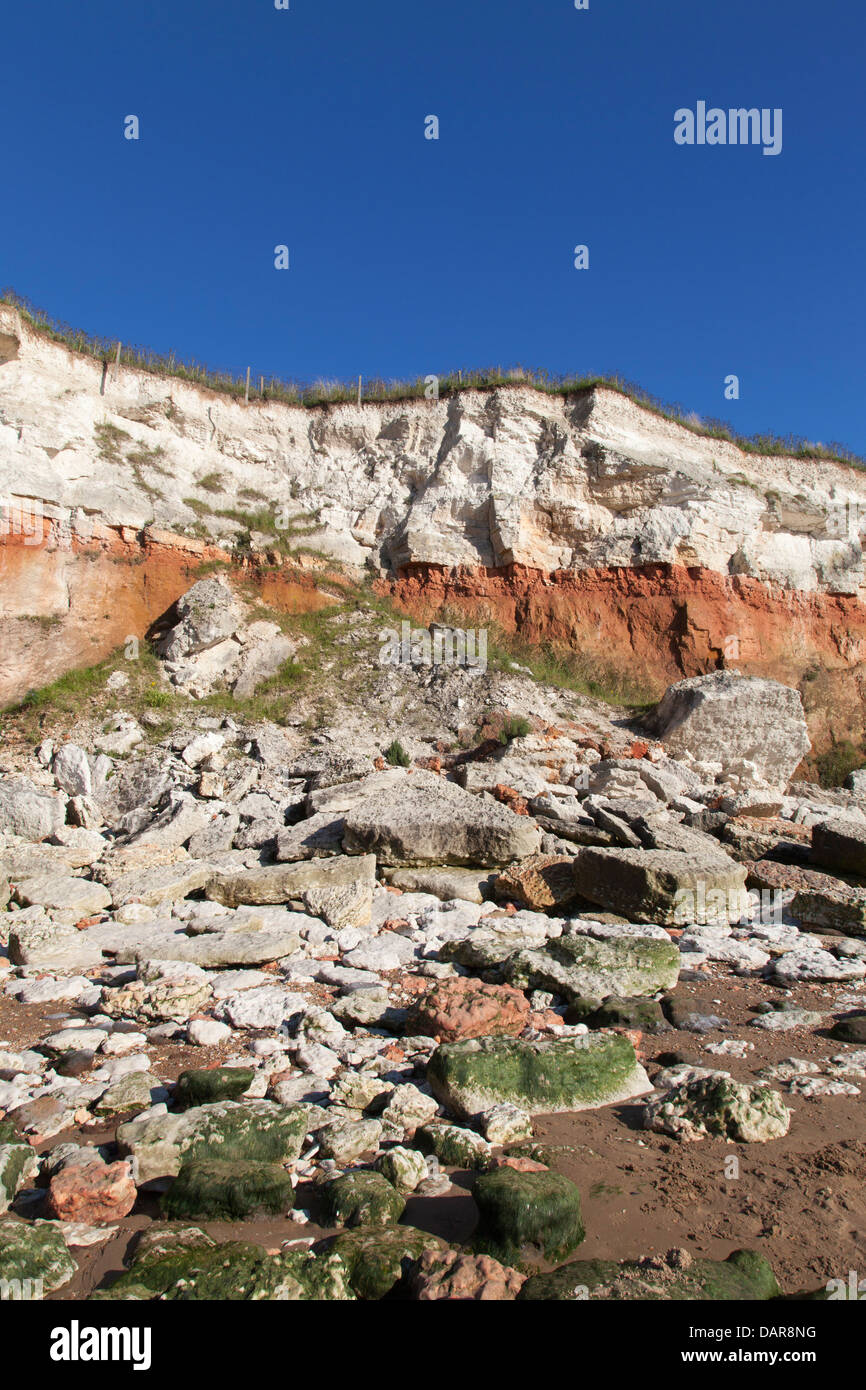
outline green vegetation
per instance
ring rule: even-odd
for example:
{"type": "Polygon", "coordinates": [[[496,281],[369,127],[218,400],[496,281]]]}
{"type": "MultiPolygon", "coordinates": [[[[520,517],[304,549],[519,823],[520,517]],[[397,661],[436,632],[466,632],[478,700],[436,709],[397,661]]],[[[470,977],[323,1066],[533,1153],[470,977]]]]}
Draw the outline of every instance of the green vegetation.
{"type": "Polygon", "coordinates": [[[488,631],[488,669],[510,672],[518,665],[526,668],[536,682],[637,710],[647,709],[656,703],[660,693],[649,689],[643,684],[614,667],[605,668],[581,651],[558,647],[548,641],[534,646],[516,635],[506,633],[501,629],[492,626],[488,631]]]}
{"type": "Polygon", "coordinates": [[[403,747],[399,740],[395,739],[389,746],[384,755],[386,762],[393,766],[408,767],[411,763],[411,759],[403,747]]]}
{"type": "MultiPolygon", "coordinates": [[[[826,459],[865,468],[866,461],[840,443],[814,443],[797,437],[766,434],[740,436],[729,423],[713,419],[701,420],[678,403],[665,403],[617,374],[551,374],[544,369],[498,368],[452,371],[439,375],[439,399],[451,397],[463,391],[526,386],[554,395],[576,398],[602,386],[620,393],[646,409],[700,435],[731,442],[746,452],[809,459],[826,459]]],[[[202,363],[178,361],[174,352],[159,354],[146,347],[122,345],[120,357],[121,365],[163,377],[173,377],[238,399],[246,393],[246,372],[213,369],[202,363]]],[[[250,402],[275,401],[310,408],[357,400],[357,383],[317,381],[310,384],[251,374],[250,402]]],[[[108,364],[115,362],[117,340],[98,337],[55,320],[10,288],[0,290],[0,301],[16,307],[30,327],[52,340],[108,364]]],[[[362,399],[368,402],[395,402],[426,399],[427,379],[421,377],[406,382],[373,378],[363,382],[362,399]]]]}
{"type": "Polygon", "coordinates": [[[515,739],[527,736],[531,728],[529,720],[523,716],[509,716],[502,725],[499,732],[500,741],[504,744],[509,743],[515,739]]]}
{"type": "Polygon", "coordinates": [[[856,746],[849,740],[842,740],[834,744],[822,754],[815,756],[813,760],[820,785],[826,788],[841,787],[849,773],[866,766],[866,749],[856,746]]]}

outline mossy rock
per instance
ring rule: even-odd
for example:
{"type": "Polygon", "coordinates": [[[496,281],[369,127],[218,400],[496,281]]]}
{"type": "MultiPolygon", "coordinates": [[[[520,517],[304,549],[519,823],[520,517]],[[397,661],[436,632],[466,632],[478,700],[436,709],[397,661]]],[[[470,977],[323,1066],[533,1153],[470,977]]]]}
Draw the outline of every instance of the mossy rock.
{"type": "Polygon", "coordinates": [[[390,1226],[398,1222],[405,1208],[405,1199],[387,1179],[378,1172],[359,1170],[343,1175],[326,1184],[322,1190],[324,1217],[328,1224],[348,1227],[369,1226],[390,1226]]]}
{"type": "Polygon", "coordinates": [[[579,1018],[572,1018],[570,1009],[566,1015],[567,1022],[586,1022],[590,1028],[620,1028],[637,1029],[650,1034],[656,1034],[670,1030],[670,1025],[664,1016],[660,1002],[645,998],[622,998],[611,995],[587,1015],[579,1018]]]}
{"type": "Polygon", "coordinates": [[[283,1106],[270,1101],[222,1101],[181,1112],[156,1115],[119,1125],[116,1136],[121,1156],[132,1155],[136,1161],[138,1185],[178,1174],[183,1162],[190,1159],[245,1160],[280,1163],[295,1160],[299,1155],[308,1126],[308,1111],[302,1106],[283,1106]]]}
{"type": "Polygon", "coordinates": [[[32,1147],[28,1143],[18,1142],[0,1143],[0,1212],[5,1212],[18,1192],[29,1178],[35,1178],[39,1170],[39,1159],[32,1147]]]}
{"type": "Polygon", "coordinates": [[[23,1142],[22,1136],[12,1121],[2,1120],[0,1123],[0,1145],[19,1143],[23,1142]]]}
{"type": "Polygon", "coordinates": [[[292,1209],[294,1202],[294,1191],[289,1173],[279,1164],[246,1160],[191,1159],[184,1162],[177,1177],[161,1203],[163,1213],[171,1219],[190,1219],[236,1221],[262,1214],[281,1215],[292,1209]]]}
{"type": "Polygon", "coordinates": [[[9,1216],[0,1217],[0,1280],[41,1280],[44,1292],[49,1293],[61,1287],[71,1279],[78,1268],[69,1253],[63,1237],[54,1225],[34,1225],[9,1216]]]}
{"type": "Polygon", "coordinates": [[[415,1133],[414,1142],[423,1153],[434,1154],[442,1164],[454,1168],[485,1171],[489,1166],[493,1153],[492,1145],[478,1134],[458,1126],[437,1122],[431,1122],[420,1127],[415,1133]]]}
{"type": "Polygon", "coordinates": [[[306,1251],[287,1251],[273,1257],[260,1247],[244,1242],[216,1244],[202,1232],[188,1229],[179,1233],[176,1243],[162,1231],[156,1243],[139,1245],[129,1270],[107,1289],[97,1291],[92,1297],[100,1301],[131,1300],[329,1301],[353,1299],[342,1263],[336,1256],[314,1256],[306,1251]]]}
{"type": "Polygon", "coordinates": [[[621,937],[600,939],[576,934],[550,939],[543,948],[518,951],[508,962],[505,973],[508,980],[517,987],[550,990],[560,995],[569,1003],[591,995],[603,1000],[611,995],[626,999],[648,996],[677,984],[680,966],[680,953],[674,942],[650,937],[621,937]]]}
{"type": "Polygon", "coordinates": [[[339,1255],[347,1269],[350,1285],[359,1298],[369,1301],[382,1299],[395,1287],[425,1250],[445,1250],[447,1244],[436,1236],[409,1226],[392,1225],[373,1229],[366,1227],[341,1234],[330,1241],[329,1250],[339,1255]]]}
{"type": "Polygon", "coordinates": [[[191,1107],[223,1100],[238,1100],[249,1088],[255,1077],[253,1068],[231,1067],[187,1070],[179,1075],[173,1097],[176,1108],[185,1110],[191,1107]]]}
{"type": "Polygon", "coordinates": [[[513,1264],[527,1249],[551,1261],[564,1259],[575,1250],[585,1237],[579,1191],[576,1185],[563,1175],[552,1172],[521,1173],[507,1166],[478,1177],[473,1194],[479,1210],[479,1223],[472,1243],[478,1252],[491,1255],[504,1264],[513,1264]]]}
{"type": "Polygon", "coordinates": [[[682,1084],[667,1091],[644,1107],[643,1126],[688,1142],[708,1136],[727,1138],[738,1142],[761,1142],[782,1137],[789,1131],[791,1114],[778,1092],[766,1085],[740,1083],[726,1077],[713,1075],[682,1084]]]}
{"type": "Polygon", "coordinates": [[[98,1116],[113,1116],[134,1115],[150,1108],[154,1102],[154,1092],[157,1097],[167,1095],[158,1077],[148,1073],[132,1072],[119,1078],[109,1086],[93,1107],[94,1114],[98,1116]]]}
{"type": "Polygon", "coordinates": [[[716,1301],[767,1300],[779,1297],[781,1292],[771,1266],[764,1256],[754,1251],[737,1250],[724,1261],[699,1260],[669,1261],[671,1256],[624,1263],[598,1260],[572,1262],[552,1272],[534,1275],[524,1285],[518,1296],[521,1301],[582,1301],[588,1299],[618,1301],[716,1301]]]}
{"type": "Polygon", "coordinates": [[[504,1037],[474,1038],[438,1046],[430,1060],[426,1077],[436,1098],[458,1116],[468,1118],[509,1101],[532,1114],[580,1110],[621,1101],[652,1089],[643,1068],[638,1064],[632,1043],[619,1034],[592,1033],[580,1036],[531,1041],[504,1037]]]}

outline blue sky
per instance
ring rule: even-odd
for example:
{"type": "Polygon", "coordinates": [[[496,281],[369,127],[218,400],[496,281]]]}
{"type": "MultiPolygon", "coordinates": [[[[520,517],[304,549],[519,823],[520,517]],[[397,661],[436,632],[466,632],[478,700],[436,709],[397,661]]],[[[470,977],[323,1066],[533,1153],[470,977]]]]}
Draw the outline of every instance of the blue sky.
{"type": "Polygon", "coordinates": [[[522,364],[576,372],[617,371],[657,395],[749,433],[766,429],[866,449],[864,290],[866,14],[850,2],[592,0],[586,12],[565,0],[295,0],[282,12],[269,0],[82,0],[7,7],[3,22],[4,195],[0,209],[0,280],[75,326],[221,366],[297,378],[408,377],[462,367],[522,364]],[[720,107],[783,108],[783,150],[774,158],[753,147],[679,147],[674,142],[674,111],[703,100],[720,107]],[[274,270],[274,246],[290,246],[291,270],[274,270]],[[122,137],[127,114],[141,118],[138,142],[122,137]],[[590,248],[589,270],[573,269],[574,245],[590,248]],[[739,375],[740,400],[724,400],[725,377],[739,375]],[[424,140],[424,119],[439,116],[440,140],[424,140]]]}

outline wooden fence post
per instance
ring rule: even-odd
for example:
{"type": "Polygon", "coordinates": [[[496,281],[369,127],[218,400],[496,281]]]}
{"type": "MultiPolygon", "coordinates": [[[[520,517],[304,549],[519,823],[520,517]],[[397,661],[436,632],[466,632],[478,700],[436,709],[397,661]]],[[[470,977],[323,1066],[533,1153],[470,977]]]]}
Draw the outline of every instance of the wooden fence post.
{"type": "Polygon", "coordinates": [[[246,374],[246,382],[245,399],[245,403],[249,403],[250,377],[250,367],[248,366],[246,374]]]}
{"type": "Polygon", "coordinates": [[[362,378],[359,374],[358,383],[358,404],[360,405],[362,401],[362,378]]]}
{"type": "Polygon", "coordinates": [[[116,379],[119,370],[121,355],[121,342],[119,341],[117,347],[114,378],[116,379]]]}

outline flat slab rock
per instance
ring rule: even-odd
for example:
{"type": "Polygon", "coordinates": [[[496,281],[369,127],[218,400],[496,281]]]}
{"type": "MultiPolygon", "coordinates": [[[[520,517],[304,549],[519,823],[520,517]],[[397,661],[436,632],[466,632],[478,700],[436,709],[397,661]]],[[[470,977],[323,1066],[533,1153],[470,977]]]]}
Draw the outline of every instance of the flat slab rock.
{"type": "Polygon", "coordinates": [[[581,896],[631,920],[678,926],[711,915],[725,921],[738,921],[747,903],[745,868],[720,852],[718,856],[698,856],[681,851],[585,847],[578,852],[573,865],[574,882],[581,896]]]}
{"type": "Polygon", "coordinates": [[[503,865],[539,851],[542,833],[530,817],[520,816],[498,802],[472,794],[434,774],[418,770],[409,775],[400,790],[389,789],[375,795],[346,811],[343,847],[350,854],[371,853],[384,865],[398,866],[435,865],[503,865]]]}

